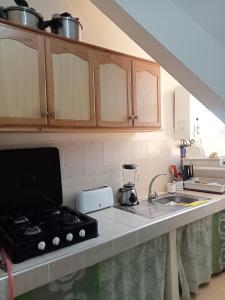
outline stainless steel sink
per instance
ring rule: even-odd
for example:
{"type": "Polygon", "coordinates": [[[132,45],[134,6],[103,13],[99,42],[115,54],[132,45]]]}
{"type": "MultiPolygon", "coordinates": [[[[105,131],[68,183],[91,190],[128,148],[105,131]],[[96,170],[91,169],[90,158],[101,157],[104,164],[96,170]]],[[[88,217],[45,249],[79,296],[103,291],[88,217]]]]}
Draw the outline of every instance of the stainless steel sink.
{"type": "Polygon", "coordinates": [[[119,209],[135,214],[145,217],[153,219],[165,217],[172,214],[175,214],[181,210],[188,209],[188,207],[176,205],[178,203],[191,203],[198,200],[208,200],[209,198],[204,197],[200,196],[200,197],[191,196],[183,194],[176,194],[174,195],[166,195],[162,197],[158,198],[152,203],[151,203],[146,199],[139,201],[139,205],[131,206],[122,206],[118,207],[119,209]]]}
{"type": "Polygon", "coordinates": [[[141,200],[139,203],[139,205],[131,206],[123,206],[117,207],[120,209],[129,212],[133,214],[137,214],[137,215],[153,219],[162,217],[183,209],[183,207],[179,206],[172,206],[174,207],[164,205],[160,203],[155,202],[154,204],[151,203],[147,200],[141,200]]]}
{"type": "Polygon", "coordinates": [[[209,198],[204,197],[184,195],[177,194],[175,195],[169,195],[162,197],[158,198],[155,200],[154,201],[161,204],[165,205],[173,203],[176,204],[189,204],[196,201],[201,200],[206,200],[209,198]]]}

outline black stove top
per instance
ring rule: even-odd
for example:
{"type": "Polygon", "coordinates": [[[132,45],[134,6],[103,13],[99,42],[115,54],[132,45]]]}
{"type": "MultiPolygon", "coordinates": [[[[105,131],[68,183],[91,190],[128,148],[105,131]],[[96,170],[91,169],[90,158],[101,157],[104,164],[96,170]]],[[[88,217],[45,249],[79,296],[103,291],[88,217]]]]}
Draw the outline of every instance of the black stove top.
{"type": "Polygon", "coordinates": [[[46,211],[36,212],[38,213],[29,212],[21,214],[17,213],[12,215],[8,215],[0,218],[0,228],[1,236],[5,238],[1,241],[9,254],[13,263],[19,263],[26,259],[31,258],[46,253],[98,236],[98,228],[96,220],[84,214],[75,211],[65,206],[62,206],[57,209],[49,209],[46,211]]]}
{"type": "Polygon", "coordinates": [[[37,149],[8,150],[0,151],[0,165],[2,166],[0,172],[0,181],[4,176],[3,197],[0,202],[0,242],[8,252],[13,263],[18,263],[24,260],[71,245],[98,236],[98,225],[96,220],[86,215],[62,205],[61,180],[58,149],[54,148],[39,148],[37,149]]]}

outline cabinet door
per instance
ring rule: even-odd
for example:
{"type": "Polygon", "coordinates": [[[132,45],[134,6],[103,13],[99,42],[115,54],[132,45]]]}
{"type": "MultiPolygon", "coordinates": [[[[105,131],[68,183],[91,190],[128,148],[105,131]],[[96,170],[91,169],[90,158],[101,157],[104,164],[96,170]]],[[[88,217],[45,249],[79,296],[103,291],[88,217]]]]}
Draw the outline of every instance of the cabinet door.
{"type": "Polygon", "coordinates": [[[42,36],[25,31],[26,30],[15,29],[11,27],[0,25],[0,70],[1,74],[0,83],[0,126],[24,126],[43,125],[47,124],[47,114],[45,88],[45,70],[44,47],[44,40],[42,36]]]}
{"type": "Polygon", "coordinates": [[[55,126],[77,127],[84,126],[95,126],[94,103],[94,83],[93,60],[93,50],[90,48],[70,42],[48,38],[46,41],[47,76],[47,89],[49,113],[49,124],[55,126]]]}
{"type": "Polygon", "coordinates": [[[132,60],[133,94],[134,127],[145,127],[160,128],[160,68],[158,64],[139,60],[132,60]]]}
{"type": "Polygon", "coordinates": [[[96,100],[97,126],[102,127],[127,127],[132,126],[132,118],[131,95],[131,60],[125,56],[114,54],[104,51],[95,51],[95,78],[96,100]]]}

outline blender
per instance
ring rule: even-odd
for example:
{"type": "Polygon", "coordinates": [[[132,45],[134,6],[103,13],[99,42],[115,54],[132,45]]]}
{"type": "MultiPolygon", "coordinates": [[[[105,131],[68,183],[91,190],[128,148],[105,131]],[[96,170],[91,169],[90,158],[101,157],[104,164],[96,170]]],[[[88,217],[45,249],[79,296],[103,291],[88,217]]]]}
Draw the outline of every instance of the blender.
{"type": "Polygon", "coordinates": [[[120,194],[119,199],[120,204],[123,205],[131,206],[139,204],[136,190],[135,189],[135,182],[137,171],[137,165],[133,164],[123,164],[122,167],[123,183],[123,187],[119,189],[120,194]]]}

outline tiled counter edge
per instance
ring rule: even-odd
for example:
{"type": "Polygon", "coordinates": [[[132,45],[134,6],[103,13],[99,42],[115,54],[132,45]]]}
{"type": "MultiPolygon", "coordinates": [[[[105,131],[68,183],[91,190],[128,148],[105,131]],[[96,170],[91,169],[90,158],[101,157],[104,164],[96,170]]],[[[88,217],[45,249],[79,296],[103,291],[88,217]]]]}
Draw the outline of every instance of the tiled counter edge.
{"type": "MultiPolygon", "coordinates": [[[[119,210],[115,208],[111,208],[90,214],[99,221],[99,238],[88,240],[78,244],[73,245],[39,257],[28,260],[20,264],[13,265],[13,272],[15,284],[15,295],[20,295],[26,292],[46,284],[67,275],[78,271],[84,268],[95,264],[122,252],[130,249],[163,234],[170,232],[180,227],[225,209],[225,195],[215,196],[207,203],[197,207],[184,209],[175,214],[163,218],[151,220],[119,210]]],[[[0,291],[4,291],[7,287],[7,278],[6,274],[0,271],[0,291]]]]}

